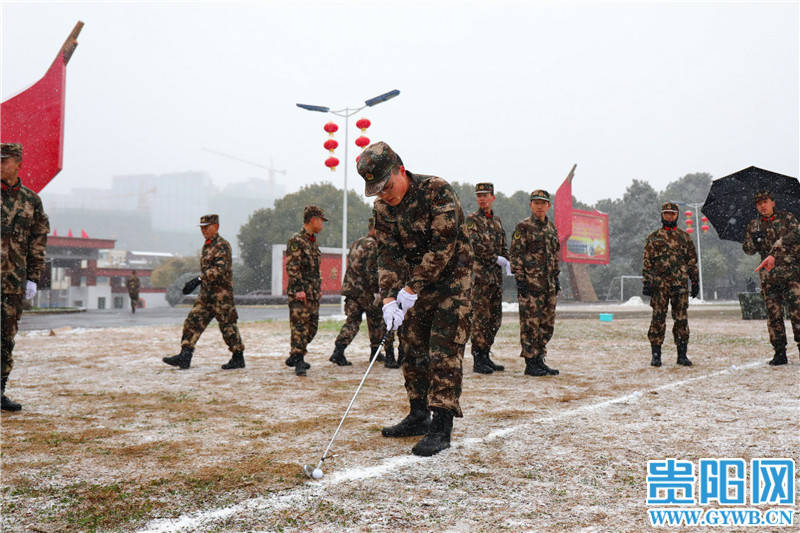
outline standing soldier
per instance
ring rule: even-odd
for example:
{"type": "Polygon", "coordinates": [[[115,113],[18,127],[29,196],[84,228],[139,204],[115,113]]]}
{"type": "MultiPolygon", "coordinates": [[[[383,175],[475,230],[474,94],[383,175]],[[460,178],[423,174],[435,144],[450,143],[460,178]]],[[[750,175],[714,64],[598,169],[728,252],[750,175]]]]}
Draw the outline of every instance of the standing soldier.
{"type": "MultiPolygon", "coordinates": [[[[367,235],[355,241],[348,254],[347,268],[342,287],[342,293],[345,297],[345,311],[347,318],[335,342],[335,349],[329,361],[340,365],[349,364],[345,358],[344,351],[358,332],[362,319],[362,314],[366,313],[371,348],[370,355],[375,353],[386,330],[382,314],[382,301],[379,294],[377,261],[378,251],[378,243],[375,237],[374,216],[369,221],[369,231],[367,235]]],[[[391,330],[385,342],[385,359],[379,357],[378,361],[384,360],[384,366],[388,368],[399,368],[395,358],[393,340],[395,335],[391,330]]]]}
{"type": "Polygon", "coordinates": [[[643,257],[643,295],[651,297],[650,304],[653,310],[648,336],[651,346],[651,366],[661,367],[661,346],[664,340],[666,328],[666,316],[668,305],[672,305],[673,335],[677,350],[677,365],[693,366],[687,355],[689,337],[688,316],[689,284],[691,280],[691,297],[696,297],[699,292],[697,257],[695,246],[689,234],[677,227],[678,207],[676,203],[668,202],[662,205],[661,212],[662,228],[651,233],[646,238],[643,257]]]}
{"type": "MultiPolygon", "coordinates": [[[[796,218],[791,213],[775,209],[776,203],[769,191],[759,191],[754,195],[755,205],[759,215],[748,224],[742,250],[748,255],[759,253],[762,261],[768,256],[775,243],[784,236],[800,227],[796,218]]],[[[787,257],[779,254],[776,258],[777,268],[773,270],[760,269],[760,280],[768,317],[767,322],[770,340],[774,350],[774,355],[769,365],[781,365],[787,363],[786,348],[787,341],[784,322],[784,301],[788,283],[791,279],[791,269],[785,268],[787,257]]],[[[795,342],[800,345],[800,318],[794,318],[792,324],[795,342]]]]}
{"type": "Polygon", "coordinates": [[[131,310],[134,314],[137,306],[139,302],[140,280],[136,274],[136,270],[132,270],[132,275],[127,279],[126,284],[127,289],[129,294],[131,305],[131,310]]]}
{"type": "Polygon", "coordinates": [[[183,289],[183,294],[189,294],[200,284],[200,293],[184,323],[181,344],[181,352],[177,355],[163,358],[164,363],[184,369],[189,369],[195,345],[209,323],[213,318],[217,319],[222,336],[232,354],[230,361],[222,365],[222,369],[234,369],[246,367],[243,355],[244,348],[237,324],[238,314],[234,304],[232,266],[232,254],[230,244],[218,233],[219,225],[218,215],[210,214],[201,217],[199,226],[206,240],[201,252],[201,276],[187,282],[183,289]]]}
{"type": "Polygon", "coordinates": [[[19,172],[22,162],[23,146],[15,143],[1,143],[0,148],[2,171],[2,392],[2,411],[20,411],[21,405],[5,396],[6,384],[14,363],[13,356],[14,341],[22,311],[23,300],[34,298],[39,280],[45,265],[45,254],[49,222],[38,195],[20,183],[19,172]]]}
{"type": "Polygon", "coordinates": [[[560,245],[556,228],[548,219],[546,215],[551,204],[549,192],[538,189],[531,192],[530,199],[531,216],[518,223],[514,232],[510,249],[511,268],[516,278],[518,294],[520,318],[521,357],[525,358],[525,375],[535,376],[558,375],[559,371],[545,364],[546,346],[553,334],[557,293],[560,291],[559,275],[560,271],[559,259],[560,245]]]}
{"type": "Polygon", "coordinates": [[[376,237],[379,243],[378,262],[380,291],[384,299],[383,314],[388,328],[396,329],[402,324],[399,336],[403,354],[402,367],[410,408],[410,414],[396,425],[383,428],[382,434],[387,437],[426,435],[411,450],[415,455],[431,456],[450,446],[453,418],[462,416],[459,400],[461,392],[463,356],[471,322],[472,252],[460,203],[452,187],[440,177],[413,174],[406,170],[399,156],[383,141],[368,146],[358,160],[358,172],[365,181],[365,196],[378,196],[374,203],[376,237]]]}
{"type": "MultiPolygon", "coordinates": [[[[286,366],[294,367],[296,376],[305,376],[310,364],[304,361],[307,346],[317,333],[319,318],[319,308],[321,296],[320,252],[315,235],[323,229],[324,222],[328,220],[320,208],[313,205],[304,207],[304,224],[302,229],[290,238],[287,244],[286,270],[288,275],[288,288],[291,334],[291,342],[290,355],[285,362],[286,366]]],[[[339,364],[351,364],[343,358],[344,362],[339,364]]]]}
{"type": "Polygon", "coordinates": [[[467,218],[466,223],[474,256],[474,270],[475,276],[472,297],[473,320],[471,331],[471,341],[474,372],[485,374],[504,370],[504,366],[495,364],[490,358],[490,351],[502,321],[502,295],[503,273],[511,274],[507,253],[506,237],[500,218],[493,213],[492,207],[495,197],[492,183],[478,183],[475,188],[479,208],[467,218]]]}

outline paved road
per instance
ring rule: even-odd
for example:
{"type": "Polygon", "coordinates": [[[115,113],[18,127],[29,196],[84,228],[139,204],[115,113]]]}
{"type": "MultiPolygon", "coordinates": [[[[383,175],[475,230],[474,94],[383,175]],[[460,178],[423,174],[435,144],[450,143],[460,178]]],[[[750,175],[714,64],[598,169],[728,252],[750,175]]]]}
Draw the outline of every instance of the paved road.
{"type": "MultiPolygon", "coordinates": [[[[64,327],[91,328],[143,326],[182,324],[190,309],[188,306],[173,308],[138,309],[136,314],[132,314],[129,310],[97,310],[73,313],[23,313],[20,325],[20,330],[33,330],[54,329],[64,327]]],[[[266,320],[288,320],[288,306],[237,306],[240,322],[246,322],[266,320]]],[[[320,309],[320,316],[327,316],[339,314],[340,308],[338,304],[323,304],[320,309]]]]}

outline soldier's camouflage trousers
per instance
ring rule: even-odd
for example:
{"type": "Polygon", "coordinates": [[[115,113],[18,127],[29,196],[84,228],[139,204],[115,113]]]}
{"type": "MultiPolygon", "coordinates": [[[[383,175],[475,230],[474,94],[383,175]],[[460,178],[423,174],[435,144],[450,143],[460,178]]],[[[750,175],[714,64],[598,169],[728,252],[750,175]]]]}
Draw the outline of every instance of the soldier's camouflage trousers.
{"type": "Polygon", "coordinates": [[[408,312],[399,331],[400,347],[404,354],[402,365],[406,391],[410,400],[421,399],[426,400],[429,407],[446,409],[458,417],[462,416],[459,400],[462,387],[462,366],[465,344],[469,334],[471,318],[471,290],[466,289],[462,294],[454,296],[442,295],[436,292],[422,292],[414,306],[408,312]]]}
{"type": "Polygon", "coordinates": [[[13,353],[13,349],[15,345],[15,337],[18,331],[18,325],[22,312],[22,306],[23,298],[21,294],[2,294],[2,378],[6,380],[14,366],[13,353]]]}
{"type": "Polygon", "coordinates": [[[201,291],[200,295],[193,306],[184,322],[181,346],[193,348],[212,319],[216,318],[224,340],[231,352],[244,351],[244,346],[237,325],[238,314],[235,308],[232,298],[225,298],[215,299],[213,295],[208,295],[201,291]]]}
{"type": "Polygon", "coordinates": [[[291,300],[289,304],[290,314],[291,340],[290,355],[305,355],[307,346],[317,333],[319,318],[319,300],[307,300],[305,303],[297,300],[291,300]]]}
{"type": "Polygon", "coordinates": [[[529,294],[518,298],[519,303],[520,323],[521,357],[528,358],[546,355],[546,345],[552,337],[554,328],[556,301],[556,293],[554,289],[529,294]]]}
{"type": "MultiPolygon", "coordinates": [[[[345,306],[346,320],[337,337],[335,343],[338,346],[348,346],[357,334],[359,330],[362,319],[362,314],[366,312],[369,337],[371,346],[376,346],[383,337],[386,330],[381,307],[374,304],[374,298],[365,299],[360,301],[354,298],[345,297],[345,306]]],[[[385,346],[392,345],[394,338],[394,332],[390,332],[386,339],[385,346]]]]}
{"type": "Polygon", "coordinates": [[[497,333],[501,325],[502,317],[502,286],[492,282],[482,283],[477,280],[473,286],[472,311],[473,318],[471,332],[471,341],[473,352],[477,349],[488,350],[492,347],[497,333]]]}
{"type": "Polygon", "coordinates": [[[787,343],[784,321],[784,304],[788,309],[788,317],[792,326],[795,342],[800,344],[800,280],[792,280],[782,284],[778,281],[768,283],[762,283],[762,291],[767,312],[767,319],[770,341],[774,348],[785,348],[787,343]]]}
{"type": "Polygon", "coordinates": [[[689,295],[688,290],[682,287],[671,287],[662,285],[655,288],[651,298],[650,305],[653,309],[651,322],[648,332],[648,338],[651,345],[662,345],[665,337],[667,309],[670,304],[672,308],[673,328],[673,337],[676,344],[688,344],[690,335],[687,315],[689,295]]]}
{"type": "Polygon", "coordinates": [[[134,311],[138,303],[139,297],[139,293],[129,293],[130,302],[131,306],[131,310],[134,311]]]}

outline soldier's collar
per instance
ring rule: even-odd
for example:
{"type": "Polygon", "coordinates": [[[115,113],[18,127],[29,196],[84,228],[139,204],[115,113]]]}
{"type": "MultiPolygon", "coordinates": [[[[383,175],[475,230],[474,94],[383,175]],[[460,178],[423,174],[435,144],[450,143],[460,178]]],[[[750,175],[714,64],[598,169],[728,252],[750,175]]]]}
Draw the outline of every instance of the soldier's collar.
{"type": "Polygon", "coordinates": [[[315,242],[316,239],[314,234],[309,234],[308,236],[310,241],[313,242],[315,242]]]}
{"type": "Polygon", "coordinates": [[[21,183],[21,179],[18,177],[16,184],[12,185],[8,185],[4,182],[1,182],[2,187],[2,191],[14,193],[18,192],[20,189],[21,183]]]}
{"type": "Polygon", "coordinates": [[[773,214],[769,217],[765,217],[762,215],[761,217],[764,222],[770,222],[774,220],[775,218],[775,214],[773,211],[773,214]]]}
{"type": "Polygon", "coordinates": [[[493,212],[491,209],[487,212],[486,212],[481,209],[482,214],[487,218],[492,218],[493,216],[493,212]]]}

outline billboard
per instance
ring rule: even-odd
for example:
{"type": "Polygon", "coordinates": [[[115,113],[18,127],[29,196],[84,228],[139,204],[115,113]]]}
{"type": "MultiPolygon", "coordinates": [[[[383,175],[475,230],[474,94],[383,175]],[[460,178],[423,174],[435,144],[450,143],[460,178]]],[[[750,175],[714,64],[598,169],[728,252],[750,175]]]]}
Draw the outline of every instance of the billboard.
{"type": "MultiPolygon", "coordinates": [[[[342,276],[342,248],[320,247],[321,254],[320,259],[321,290],[323,295],[341,294],[342,276]]],[[[273,295],[282,294],[287,294],[288,280],[285,267],[286,263],[286,245],[272,245],[272,278],[271,291],[273,295]]]]}
{"type": "Polygon", "coordinates": [[[608,215],[596,211],[592,212],[588,211],[573,209],[571,213],[571,235],[562,243],[561,254],[561,261],[575,263],[608,264],[609,260],[609,244],[608,215]]]}

